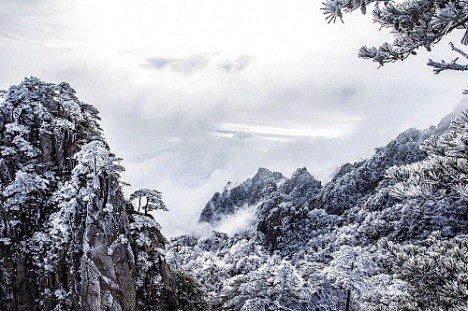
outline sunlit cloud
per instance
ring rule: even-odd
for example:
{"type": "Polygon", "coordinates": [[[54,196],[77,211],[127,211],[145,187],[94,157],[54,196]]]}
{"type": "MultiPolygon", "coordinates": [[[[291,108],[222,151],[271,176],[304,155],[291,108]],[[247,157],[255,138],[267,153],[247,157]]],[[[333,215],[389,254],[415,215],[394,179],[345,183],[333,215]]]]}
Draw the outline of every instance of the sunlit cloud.
{"type": "Polygon", "coordinates": [[[238,132],[218,131],[214,131],[213,135],[220,138],[230,139],[258,141],[259,140],[269,142],[287,142],[292,141],[296,138],[292,137],[282,136],[259,135],[258,135],[248,132],[238,132]]]}
{"type": "Polygon", "coordinates": [[[282,138],[336,138],[350,135],[354,130],[356,125],[354,122],[348,123],[319,127],[307,126],[303,124],[288,124],[268,125],[256,124],[234,123],[224,123],[217,125],[216,133],[227,135],[239,135],[239,133],[252,134],[259,137],[282,138]]]}

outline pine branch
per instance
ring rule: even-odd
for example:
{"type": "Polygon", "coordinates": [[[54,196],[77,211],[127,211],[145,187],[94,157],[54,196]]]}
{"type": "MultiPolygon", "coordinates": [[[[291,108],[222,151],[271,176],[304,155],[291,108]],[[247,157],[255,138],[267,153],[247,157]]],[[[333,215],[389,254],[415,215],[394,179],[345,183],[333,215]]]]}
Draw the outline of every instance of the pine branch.
{"type": "Polygon", "coordinates": [[[460,49],[454,46],[454,45],[451,41],[449,44],[453,51],[457,52],[458,53],[464,57],[464,58],[468,59],[468,54],[460,49]]]}
{"type": "MultiPolygon", "coordinates": [[[[449,1],[437,0],[433,1],[419,0],[386,1],[378,0],[325,0],[322,9],[329,23],[334,22],[338,19],[343,21],[343,14],[359,9],[364,13],[366,7],[373,3],[375,7],[373,14],[375,23],[380,24],[381,28],[390,28],[395,38],[393,44],[385,43],[378,47],[369,47],[363,46],[359,51],[359,57],[372,60],[383,66],[384,64],[406,59],[411,55],[415,55],[417,49],[423,47],[430,51],[433,45],[439,43],[442,38],[455,29],[465,29],[468,22],[467,0],[456,1],[449,1]],[[383,7],[378,6],[383,2],[383,7]]],[[[447,70],[463,71],[468,70],[468,65],[459,64],[456,59],[450,62],[436,62],[429,59],[429,65],[433,67],[435,73],[447,70]]],[[[468,59],[468,54],[451,44],[452,50],[461,55],[464,59],[468,59]]],[[[463,44],[468,44],[468,29],[462,41],[463,44]]]]}
{"type": "MultiPolygon", "coordinates": [[[[437,74],[443,71],[447,70],[464,71],[468,70],[468,64],[461,64],[457,63],[459,59],[458,57],[448,63],[444,61],[437,62],[430,59],[429,60],[427,64],[432,67],[435,74],[437,74]]],[[[452,50],[456,52],[465,58],[468,59],[468,53],[465,52],[459,48],[457,48],[451,41],[449,44],[452,50]]]]}
{"type": "Polygon", "coordinates": [[[458,59],[457,57],[449,63],[444,62],[446,61],[436,62],[431,59],[430,58],[427,64],[428,65],[432,67],[435,74],[437,74],[443,71],[447,70],[464,71],[468,70],[468,65],[466,64],[462,65],[457,63],[458,59]]]}

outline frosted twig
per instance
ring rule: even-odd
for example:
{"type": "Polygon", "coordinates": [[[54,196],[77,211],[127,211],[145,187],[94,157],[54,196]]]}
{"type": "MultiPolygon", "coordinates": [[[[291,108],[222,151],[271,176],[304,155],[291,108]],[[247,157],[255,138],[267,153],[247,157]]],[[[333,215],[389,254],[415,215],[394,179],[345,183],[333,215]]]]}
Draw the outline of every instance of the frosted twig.
{"type": "Polygon", "coordinates": [[[468,54],[460,49],[456,47],[455,46],[451,41],[449,44],[453,51],[457,52],[458,53],[467,59],[468,59],[468,54]]]}

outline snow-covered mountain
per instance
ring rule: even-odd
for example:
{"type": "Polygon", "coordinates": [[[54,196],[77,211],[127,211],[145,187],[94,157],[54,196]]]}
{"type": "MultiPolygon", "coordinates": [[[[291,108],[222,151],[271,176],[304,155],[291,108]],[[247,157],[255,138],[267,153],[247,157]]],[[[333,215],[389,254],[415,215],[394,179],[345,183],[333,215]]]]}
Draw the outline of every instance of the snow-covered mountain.
{"type": "Polygon", "coordinates": [[[230,183],[207,203],[200,217],[200,222],[206,222],[214,225],[247,209],[253,209],[255,217],[250,223],[250,230],[243,230],[231,236],[221,232],[215,232],[209,237],[184,236],[173,239],[169,246],[168,259],[175,268],[189,271],[204,285],[207,300],[214,310],[436,310],[443,306],[451,310],[468,310],[468,283],[464,276],[467,271],[468,227],[468,116],[460,107],[437,125],[425,130],[408,129],[382,148],[377,148],[372,157],[357,163],[343,165],[331,181],[323,186],[303,168],[296,171],[290,179],[261,167],[254,177],[236,185],[230,183]]]}
{"type": "Polygon", "coordinates": [[[272,172],[264,168],[260,168],[253,178],[249,179],[238,185],[233,185],[230,183],[225,187],[222,193],[216,193],[206,205],[201,214],[200,218],[200,222],[208,222],[214,225],[225,217],[234,214],[241,209],[255,209],[254,213],[256,216],[250,225],[263,234],[266,241],[273,250],[277,247],[278,239],[280,233],[281,223],[290,218],[289,216],[298,212],[292,210],[303,206],[318,194],[321,188],[321,183],[317,180],[304,168],[297,169],[293,174],[290,179],[286,178],[280,173],[276,172],[272,172]]]}
{"type": "Polygon", "coordinates": [[[234,185],[229,182],[225,187],[222,193],[217,192],[213,196],[211,200],[207,203],[200,216],[200,222],[206,222],[214,224],[220,220],[224,216],[233,214],[240,209],[255,205],[262,200],[271,197],[272,193],[277,192],[281,184],[285,183],[286,179],[281,173],[274,173],[264,168],[260,168],[256,174],[252,179],[249,179],[238,185],[234,185]]]}
{"type": "Polygon", "coordinates": [[[347,311],[354,310],[468,310],[468,129],[468,114],[464,105],[442,120],[438,126],[422,131],[410,128],[385,146],[377,149],[372,157],[357,163],[343,165],[329,183],[322,185],[302,167],[289,178],[261,167],[253,178],[239,184],[230,183],[207,203],[199,221],[214,227],[227,219],[247,212],[248,221],[238,233],[213,232],[210,237],[183,236],[172,239],[167,246],[159,225],[147,211],[165,208],[158,191],[143,188],[130,196],[139,204],[135,206],[123,196],[119,160],[110,151],[99,126],[99,116],[95,108],[78,100],[73,89],[66,83],[55,85],[31,78],[0,93],[0,311],[51,310],[193,311],[210,310],[262,311],[291,310],[347,311]]]}
{"type": "Polygon", "coordinates": [[[178,310],[173,276],[161,253],[165,242],[158,225],[151,216],[137,213],[131,204],[122,194],[119,173],[123,169],[105,142],[99,123],[98,111],[92,106],[79,101],[74,90],[66,83],[52,84],[31,77],[1,93],[0,106],[0,310],[7,311],[56,310],[83,310],[87,311],[110,310],[178,310]]]}

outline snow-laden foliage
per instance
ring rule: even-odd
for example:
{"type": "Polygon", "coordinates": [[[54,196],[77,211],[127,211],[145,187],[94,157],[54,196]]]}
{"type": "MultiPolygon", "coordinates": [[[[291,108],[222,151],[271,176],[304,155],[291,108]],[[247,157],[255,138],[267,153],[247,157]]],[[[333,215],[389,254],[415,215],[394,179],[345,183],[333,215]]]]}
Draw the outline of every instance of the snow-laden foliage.
{"type": "Polygon", "coordinates": [[[429,311],[436,310],[468,310],[468,257],[468,239],[466,235],[454,239],[446,240],[441,239],[440,234],[435,233],[421,245],[401,245],[390,242],[384,241],[383,246],[389,253],[397,278],[408,284],[408,295],[398,301],[399,308],[406,310],[425,310],[429,311]]]}
{"type": "Polygon", "coordinates": [[[456,200],[463,199],[468,200],[468,113],[463,113],[463,115],[453,121],[450,127],[449,131],[438,137],[434,136],[424,142],[422,149],[426,151],[429,155],[426,160],[402,167],[395,167],[387,171],[387,176],[400,181],[391,190],[390,194],[400,199],[407,198],[419,198],[425,200],[441,200],[442,198],[456,200]]]}
{"type": "MultiPolygon", "coordinates": [[[[322,8],[328,22],[335,22],[337,19],[343,21],[343,13],[359,10],[365,15],[368,7],[372,7],[373,20],[382,28],[389,29],[394,38],[393,43],[385,43],[378,47],[371,47],[363,46],[359,51],[359,57],[370,59],[382,65],[386,63],[405,59],[409,56],[417,54],[416,50],[422,47],[429,50],[445,36],[451,32],[458,29],[465,30],[464,35],[460,35],[462,45],[468,45],[468,32],[467,28],[468,18],[468,1],[464,0],[396,0],[392,1],[370,0],[325,0],[322,8]]],[[[450,42],[451,49],[459,55],[450,62],[429,60],[428,65],[433,67],[435,73],[439,73],[445,70],[468,71],[468,54],[450,42]],[[459,57],[464,59],[466,63],[459,63],[459,57]]]]}
{"type": "MultiPolygon", "coordinates": [[[[255,220],[250,223],[250,227],[231,236],[217,231],[208,237],[183,236],[171,240],[166,257],[171,265],[189,272],[205,289],[212,308],[216,310],[318,310],[322,311],[379,310],[466,310],[466,236],[468,229],[468,201],[464,193],[466,182],[467,114],[462,114],[448,126],[447,118],[437,126],[424,131],[412,129],[403,133],[384,147],[378,148],[373,156],[358,163],[344,165],[330,183],[321,188],[319,184],[309,182],[314,178],[285,179],[282,175],[261,169],[254,178],[238,185],[229,184],[222,193],[215,195],[206,206],[201,217],[201,221],[219,220],[239,211],[238,207],[255,209],[255,220]],[[306,190],[289,192],[282,190],[291,185],[296,189],[306,190]],[[414,190],[429,187],[431,191],[418,192],[414,190]]],[[[306,176],[303,170],[297,175],[306,176]]]]}
{"type": "Polygon", "coordinates": [[[131,238],[134,244],[133,251],[134,255],[137,298],[137,306],[139,310],[146,311],[158,310],[163,309],[176,310],[178,304],[174,289],[175,283],[170,269],[165,260],[165,239],[159,231],[160,226],[151,216],[135,213],[130,214],[130,228],[131,238]]]}
{"type": "Polygon", "coordinates": [[[323,208],[329,213],[341,215],[346,210],[355,205],[361,200],[374,191],[376,187],[384,178],[386,170],[391,167],[415,162],[426,158],[425,152],[421,151],[419,147],[422,141],[435,133],[436,128],[431,128],[425,131],[419,131],[415,129],[410,129],[404,132],[384,147],[376,149],[375,154],[370,158],[352,165],[348,164],[344,165],[335,176],[332,182],[324,186],[324,189],[317,198],[312,201],[312,206],[323,208]]]}
{"type": "Polygon", "coordinates": [[[179,303],[179,310],[202,311],[209,311],[212,309],[206,299],[206,294],[202,287],[193,276],[184,271],[174,271],[174,279],[176,295],[178,299],[179,303]]]}

